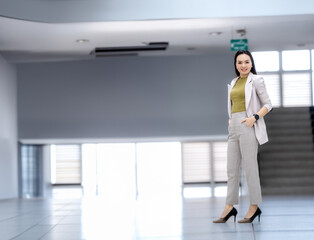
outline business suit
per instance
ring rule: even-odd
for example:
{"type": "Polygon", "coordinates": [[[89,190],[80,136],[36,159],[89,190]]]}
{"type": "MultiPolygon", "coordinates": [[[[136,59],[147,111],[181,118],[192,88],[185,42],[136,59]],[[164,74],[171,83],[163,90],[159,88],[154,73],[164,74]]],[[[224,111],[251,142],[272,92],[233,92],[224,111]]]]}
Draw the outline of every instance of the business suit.
{"type": "Polygon", "coordinates": [[[261,118],[255,122],[252,128],[248,127],[242,120],[258,112],[262,107],[266,107],[269,112],[272,108],[271,102],[267,93],[263,78],[257,75],[249,73],[245,86],[245,111],[233,113],[231,112],[232,106],[231,107],[230,92],[237,82],[238,77],[233,79],[228,87],[228,112],[230,123],[228,128],[229,132],[228,139],[227,167],[228,185],[226,204],[234,205],[238,204],[238,200],[240,172],[240,165],[242,160],[247,179],[251,204],[260,204],[262,200],[258,168],[257,158],[258,144],[263,144],[267,142],[268,138],[266,130],[266,126],[263,118],[261,118]]]}
{"type": "MultiPolygon", "coordinates": [[[[254,73],[249,73],[245,87],[245,98],[246,110],[247,116],[251,116],[259,111],[263,106],[267,108],[268,112],[272,110],[272,105],[267,92],[263,78],[260,76],[252,74],[254,73]]],[[[265,122],[263,117],[256,122],[254,124],[255,134],[260,146],[268,141],[265,122]]],[[[231,81],[231,84],[228,84],[228,111],[229,119],[231,119],[231,106],[230,93],[235,84],[238,79],[238,76],[231,81]]]]}

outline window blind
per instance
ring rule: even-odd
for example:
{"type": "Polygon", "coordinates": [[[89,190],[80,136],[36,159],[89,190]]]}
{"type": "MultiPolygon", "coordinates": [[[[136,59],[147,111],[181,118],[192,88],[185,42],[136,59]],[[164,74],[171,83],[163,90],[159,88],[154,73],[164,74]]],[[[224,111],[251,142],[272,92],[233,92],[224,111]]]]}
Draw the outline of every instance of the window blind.
{"type": "Polygon", "coordinates": [[[227,142],[215,142],[213,143],[212,143],[214,154],[213,153],[214,159],[214,181],[217,182],[227,182],[227,142]]]}
{"type": "Polygon", "coordinates": [[[182,164],[183,172],[182,170],[183,183],[197,183],[210,182],[211,178],[210,173],[211,172],[210,167],[210,144],[207,142],[197,142],[193,143],[182,143],[182,164]]]}
{"type": "Polygon", "coordinates": [[[222,142],[218,142],[198,142],[182,143],[182,167],[183,183],[207,183],[212,181],[211,170],[212,165],[213,167],[214,182],[227,182],[227,141],[222,142]]]}
{"type": "Polygon", "coordinates": [[[280,107],[281,103],[280,102],[280,75],[278,74],[264,74],[263,77],[265,82],[266,88],[270,98],[273,107],[280,107]]]}
{"type": "Polygon", "coordinates": [[[54,165],[54,169],[55,173],[51,175],[55,176],[55,180],[51,183],[58,184],[81,184],[81,145],[56,145],[52,154],[54,154],[54,157],[52,157],[52,161],[56,161],[51,165],[54,165]]]}
{"type": "Polygon", "coordinates": [[[283,81],[283,106],[286,107],[301,107],[310,106],[312,105],[311,92],[312,92],[311,85],[311,78],[310,73],[284,73],[282,83],[283,81]]]}

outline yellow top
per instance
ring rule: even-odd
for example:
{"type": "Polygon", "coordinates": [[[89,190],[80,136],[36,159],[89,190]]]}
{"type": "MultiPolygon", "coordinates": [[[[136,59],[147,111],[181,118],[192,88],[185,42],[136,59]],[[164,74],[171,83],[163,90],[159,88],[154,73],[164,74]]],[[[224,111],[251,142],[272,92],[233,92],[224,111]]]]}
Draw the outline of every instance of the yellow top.
{"type": "Polygon", "coordinates": [[[234,87],[232,89],[230,95],[232,109],[232,113],[241,112],[246,111],[245,102],[245,85],[247,80],[247,76],[246,78],[239,78],[236,83],[234,87]]]}

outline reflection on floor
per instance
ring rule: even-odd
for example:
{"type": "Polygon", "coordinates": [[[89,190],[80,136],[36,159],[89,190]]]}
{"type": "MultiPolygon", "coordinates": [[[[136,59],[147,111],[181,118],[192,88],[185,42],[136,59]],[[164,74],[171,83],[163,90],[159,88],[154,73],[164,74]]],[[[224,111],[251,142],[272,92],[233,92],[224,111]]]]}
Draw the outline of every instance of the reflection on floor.
{"type": "MultiPolygon", "coordinates": [[[[314,196],[265,197],[261,208],[263,212],[260,224],[257,220],[252,224],[239,224],[230,219],[226,224],[213,224],[212,221],[220,216],[224,203],[225,197],[211,196],[204,196],[204,188],[200,197],[194,197],[188,189],[188,193],[179,194],[152,195],[147,197],[139,196],[138,200],[118,199],[111,197],[89,197],[79,198],[75,196],[65,198],[56,196],[52,199],[24,199],[4,200],[0,201],[0,240],[11,239],[29,240],[44,239],[69,240],[88,239],[95,240],[99,239],[104,240],[201,240],[206,239],[221,240],[225,239],[242,240],[263,239],[267,240],[314,239],[314,196]]],[[[241,197],[240,205],[236,206],[239,212],[238,219],[244,217],[249,203],[246,197],[241,197]]]]}

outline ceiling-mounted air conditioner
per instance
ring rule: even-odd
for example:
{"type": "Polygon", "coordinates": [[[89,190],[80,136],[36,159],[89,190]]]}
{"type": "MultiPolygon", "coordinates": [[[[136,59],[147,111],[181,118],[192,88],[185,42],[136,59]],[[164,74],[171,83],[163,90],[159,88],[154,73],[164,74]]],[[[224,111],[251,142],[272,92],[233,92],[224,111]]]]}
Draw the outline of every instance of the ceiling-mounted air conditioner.
{"type": "Polygon", "coordinates": [[[114,56],[137,56],[138,52],[149,51],[165,51],[167,48],[169,44],[168,42],[151,42],[147,44],[140,46],[129,46],[109,47],[98,47],[91,53],[97,57],[114,56]]]}

